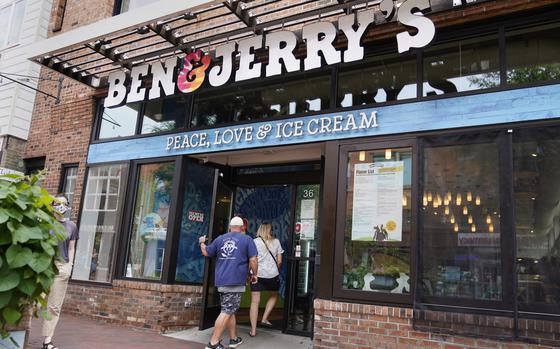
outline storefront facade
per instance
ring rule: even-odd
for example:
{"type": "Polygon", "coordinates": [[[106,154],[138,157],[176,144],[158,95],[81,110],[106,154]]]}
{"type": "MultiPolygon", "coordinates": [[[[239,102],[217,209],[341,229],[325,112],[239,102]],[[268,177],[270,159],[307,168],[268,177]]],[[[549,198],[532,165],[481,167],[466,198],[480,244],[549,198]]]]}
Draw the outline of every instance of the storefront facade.
{"type": "MultiPolygon", "coordinates": [[[[56,51],[39,59],[40,63],[98,89],[96,104],[91,98],[88,148],[79,153],[79,194],[74,203],[81,233],[66,310],[129,325],[164,331],[194,326],[209,327],[217,310],[211,264],[202,257],[195,242],[200,235],[216,236],[227,230],[226,220],[234,214],[245,216],[250,234],[263,222],[271,222],[287,256],[282,275],[283,302],[278,314],[283,332],[314,337],[315,347],[436,348],[523,348],[560,345],[560,191],[558,157],[560,150],[560,8],[557,1],[518,1],[430,2],[407,0],[398,7],[357,1],[304,10],[295,25],[287,13],[297,1],[268,8],[261,4],[232,7],[239,19],[248,10],[285,17],[274,31],[258,20],[248,38],[235,39],[226,31],[220,43],[201,37],[186,54],[187,60],[153,54],[154,60],[132,65],[108,38],[89,46],[96,53],[122,61],[125,70],[107,71],[106,76],[84,76],[58,64],[56,51]]],[[[195,7],[180,20],[189,21],[212,11],[195,7]]],[[[68,186],[64,175],[59,175],[62,190],[68,186]]]]}

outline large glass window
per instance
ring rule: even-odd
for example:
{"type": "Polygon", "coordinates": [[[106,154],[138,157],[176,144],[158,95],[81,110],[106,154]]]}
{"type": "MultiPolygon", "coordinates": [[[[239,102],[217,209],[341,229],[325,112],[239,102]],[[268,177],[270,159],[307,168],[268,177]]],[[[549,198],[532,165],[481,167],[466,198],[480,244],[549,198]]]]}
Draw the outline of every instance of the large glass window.
{"type": "Polygon", "coordinates": [[[525,310],[539,312],[560,312],[560,186],[559,182],[560,174],[560,127],[548,127],[550,128],[522,130],[514,134],[514,182],[517,249],[518,296],[521,306],[525,310]]]}
{"type": "Polygon", "coordinates": [[[492,140],[470,140],[457,140],[456,145],[441,145],[427,140],[428,146],[425,150],[423,167],[424,189],[422,200],[422,249],[420,255],[422,259],[422,268],[419,286],[425,296],[464,298],[479,300],[502,300],[502,273],[500,239],[500,198],[499,153],[497,143],[492,140]]]}
{"type": "Polygon", "coordinates": [[[17,1],[9,1],[8,3],[0,4],[0,49],[18,42],[24,20],[26,4],[26,0],[19,0],[17,1]]]}
{"type": "Polygon", "coordinates": [[[98,139],[132,136],[135,135],[138,118],[139,110],[142,104],[138,103],[126,105],[113,108],[103,108],[100,124],[99,134],[98,139]]]}
{"type": "Polygon", "coordinates": [[[124,164],[114,164],[114,165],[90,167],[88,171],[79,229],[80,233],[80,238],[78,242],[72,278],[76,280],[82,280],[104,282],[110,282],[115,250],[116,239],[121,217],[125,191],[128,167],[124,164]]]}
{"type": "Polygon", "coordinates": [[[161,132],[183,128],[185,125],[187,109],[187,98],[180,94],[179,96],[171,98],[152,101],[147,102],[145,106],[142,125],[142,134],[161,132]]]}
{"type": "Polygon", "coordinates": [[[460,41],[439,45],[425,51],[424,66],[424,77],[423,92],[424,96],[437,95],[470,91],[500,86],[500,65],[498,35],[481,38],[460,41]]]}
{"type": "Polygon", "coordinates": [[[328,109],[330,105],[330,73],[329,75],[301,78],[276,84],[266,85],[262,84],[252,87],[236,87],[224,93],[203,93],[196,99],[192,122],[192,126],[212,126],[225,123],[249,120],[255,120],[277,116],[284,116],[328,109]]]}
{"type": "Polygon", "coordinates": [[[508,84],[513,84],[513,85],[537,82],[541,81],[560,80],[560,24],[556,24],[534,28],[521,30],[508,33],[506,40],[507,80],[508,84]]]}
{"type": "Polygon", "coordinates": [[[175,166],[174,162],[140,165],[138,169],[138,179],[132,223],[132,227],[126,273],[126,277],[145,279],[152,279],[157,280],[161,279],[166,240],[173,178],[175,166]]]}
{"type": "MultiPolygon", "coordinates": [[[[202,283],[204,274],[205,258],[201,255],[198,239],[201,236],[209,234],[210,221],[213,204],[213,193],[214,187],[215,169],[194,163],[189,163],[187,170],[187,182],[185,187],[181,228],[177,261],[176,276],[177,281],[192,283],[202,283]]],[[[230,204],[231,199],[227,196],[215,198],[218,202],[230,204]]]]}
{"type": "Polygon", "coordinates": [[[412,233],[411,224],[412,214],[411,207],[412,151],[409,147],[401,149],[392,149],[357,151],[348,153],[346,177],[346,202],[344,240],[343,277],[342,284],[344,289],[397,294],[409,294],[411,289],[411,247],[412,233]]]}
{"type": "Polygon", "coordinates": [[[416,56],[401,57],[391,56],[383,56],[368,60],[362,65],[356,68],[344,69],[339,73],[337,105],[341,107],[347,107],[379,103],[390,101],[403,100],[417,97],[417,79],[416,56]]]}

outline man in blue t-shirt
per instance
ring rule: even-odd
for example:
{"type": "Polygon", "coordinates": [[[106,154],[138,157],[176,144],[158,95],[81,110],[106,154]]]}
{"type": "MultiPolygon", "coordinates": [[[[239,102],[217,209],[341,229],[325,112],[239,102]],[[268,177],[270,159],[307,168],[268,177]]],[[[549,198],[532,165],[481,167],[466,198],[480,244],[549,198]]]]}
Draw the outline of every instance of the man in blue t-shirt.
{"type": "Polygon", "coordinates": [[[202,254],[207,257],[216,257],[215,284],[220,296],[221,312],[216,320],[213,335],[205,349],[224,349],[220,341],[224,328],[228,329],[230,339],[229,348],[235,348],[242,343],[242,338],[237,336],[235,313],[240,308],[241,296],[244,291],[249,269],[251,273],[251,283],[256,284],[258,268],[257,257],[258,252],[253,239],[243,233],[244,221],[239,217],[233,217],[230,223],[230,232],[220,236],[207,246],[205,235],[199,238],[202,254]]]}

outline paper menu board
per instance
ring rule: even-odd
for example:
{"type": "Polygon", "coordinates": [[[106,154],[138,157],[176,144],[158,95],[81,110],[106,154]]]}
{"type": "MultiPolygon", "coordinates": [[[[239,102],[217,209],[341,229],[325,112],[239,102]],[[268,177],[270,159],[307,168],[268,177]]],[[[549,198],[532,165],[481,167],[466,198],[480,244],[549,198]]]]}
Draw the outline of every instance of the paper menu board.
{"type": "Polygon", "coordinates": [[[356,164],[354,170],[354,180],[352,226],[352,240],[365,241],[402,241],[402,205],[404,170],[404,161],[392,161],[390,162],[368,163],[356,164]]]}

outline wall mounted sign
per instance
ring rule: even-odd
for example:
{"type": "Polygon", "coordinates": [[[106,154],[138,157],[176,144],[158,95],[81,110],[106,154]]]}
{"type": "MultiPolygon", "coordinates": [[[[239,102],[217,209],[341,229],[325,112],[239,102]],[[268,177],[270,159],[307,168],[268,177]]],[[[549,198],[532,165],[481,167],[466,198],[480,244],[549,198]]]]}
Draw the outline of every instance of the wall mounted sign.
{"type": "MultiPolygon", "coordinates": [[[[300,40],[294,32],[282,30],[265,35],[257,35],[237,42],[231,41],[216,48],[212,57],[197,49],[181,59],[173,57],[161,62],[157,61],[151,64],[142,64],[133,67],[129,76],[123,71],[112,72],[108,77],[109,91],[105,103],[105,107],[117,106],[122,104],[154,99],[175,94],[177,90],[183,93],[193,93],[207,80],[209,85],[213,87],[223,86],[233,79],[237,82],[256,78],[277,76],[285,72],[307,71],[322,67],[323,61],[328,65],[358,61],[364,59],[364,49],[361,42],[369,26],[375,23],[376,12],[373,8],[340,17],[338,21],[338,30],[334,23],[321,21],[304,26],[301,32],[301,41],[305,43],[306,55],[304,59],[297,58],[294,52],[300,40]],[[347,47],[343,50],[338,50],[334,44],[339,30],[347,38],[347,47]],[[255,51],[268,48],[268,61],[266,65],[256,60],[255,51]],[[151,88],[144,87],[144,80],[151,77],[151,88]],[[239,57],[239,65],[234,64],[239,57]]],[[[430,0],[403,0],[398,7],[393,0],[382,0],[377,15],[384,17],[388,21],[394,18],[408,29],[396,35],[399,53],[404,53],[413,48],[422,48],[431,43],[435,36],[435,27],[433,22],[423,14],[431,10],[430,0]]]]}
{"type": "Polygon", "coordinates": [[[272,121],[263,121],[249,124],[224,127],[208,130],[197,130],[171,135],[158,135],[93,143],[89,145],[88,164],[182,155],[197,154],[318,142],[333,140],[459,128],[560,118],[560,85],[543,86],[425,101],[384,106],[380,107],[272,121]],[[259,130],[266,131],[266,137],[258,139],[259,130]]]}

